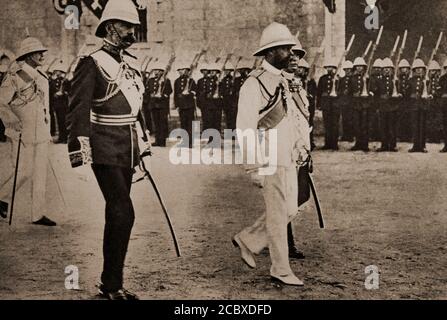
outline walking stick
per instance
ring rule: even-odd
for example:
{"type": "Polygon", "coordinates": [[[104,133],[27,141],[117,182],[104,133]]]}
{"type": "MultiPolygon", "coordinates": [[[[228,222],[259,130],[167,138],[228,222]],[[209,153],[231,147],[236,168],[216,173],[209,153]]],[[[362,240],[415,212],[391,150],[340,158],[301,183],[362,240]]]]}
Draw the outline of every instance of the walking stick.
{"type": "Polygon", "coordinates": [[[15,169],[14,175],[13,188],[11,203],[10,212],[9,226],[11,226],[12,222],[14,205],[16,190],[17,178],[18,174],[18,170],[19,164],[20,154],[22,139],[22,133],[20,133],[19,138],[17,153],[15,169]]]}
{"type": "Polygon", "coordinates": [[[170,230],[173,240],[177,257],[181,257],[180,249],[179,246],[175,232],[169,214],[156,184],[152,176],[146,166],[143,158],[145,155],[144,153],[141,157],[141,167],[145,174],[145,175],[148,179],[152,185],[162,208],[170,229],[170,230]]]}

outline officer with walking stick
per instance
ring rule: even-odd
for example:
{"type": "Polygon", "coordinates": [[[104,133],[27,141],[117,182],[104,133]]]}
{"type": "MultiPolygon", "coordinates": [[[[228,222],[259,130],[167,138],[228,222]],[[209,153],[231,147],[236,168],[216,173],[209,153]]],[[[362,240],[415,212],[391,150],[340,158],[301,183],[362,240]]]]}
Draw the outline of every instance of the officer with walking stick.
{"type": "Polygon", "coordinates": [[[51,140],[50,129],[49,98],[48,77],[37,68],[42,65],[44,60],[44,54],[47,50],[39,40],[29,36],[21,42],[16,61],[9,70],[0,88],[0,117],[4,122],[6,129],[5,134],[11,139],[11,163],[15,169],[4,182],[0,183],[0,214],[3,218],[7,216],[9,204],[14,202],[13,194],[24,186],[26,182],[31,182],[31,192],[29,196],[31,200],[31,220],[34,225],[53,226],[57,224],[46,216],[48,208],[46,201],[46,185],[48,161],[48,147],[51,140]],[[19,153],[19,143],[21,148],[19,153]]]}

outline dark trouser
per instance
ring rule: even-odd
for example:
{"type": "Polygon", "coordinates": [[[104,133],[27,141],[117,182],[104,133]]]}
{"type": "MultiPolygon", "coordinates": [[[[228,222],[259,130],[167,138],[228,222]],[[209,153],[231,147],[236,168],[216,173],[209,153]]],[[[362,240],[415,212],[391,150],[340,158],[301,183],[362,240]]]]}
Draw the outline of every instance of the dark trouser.
{"type": "Polygon", "coordinates": [[[65,99],[61,99],[59,100],[55,100],[54,106],[54,110],[55,110],[58,128],[59,134],[58,141],[61,142],[66,142],[67,140],[67,133],[68,135],[66,124],[66,118],[68,111],[68,101],[65,99]]]}
{"type": "Polygon", "coordinates": [[[6,139],[5,132],[5,127],[1,119],[0,120],[0,142],[5,140],[6,139]]]}
{"type": "Polygon", "coordinates": [[[443,133],[441,102],[439,98],[437,98],[428,101],[429,105],[427,112],[427,125],[426,127],[427,131],[426,135],[428,141],[435,143],[440,143],[443,136],[442,131],[443,133]]]}
{"type": "Polygon", "coordinates": [[[236,105],[232,104],[234,105],[225,106],[224,111],[225,116],[226,128],[224,129],[229,129],[233,130],[236,129],[237,109],[237,105],[236,105]]]}
{"type": "Polygon", "coordinates": [[[398,103],[399,104],[398,121],[399,125],[397,126],[399,127],[398,132],[398,136],[400,139],[400,141],[406,142],[410,142],[412,138],[411,127],[411,117],[409,116],[410,104],[410,100],[407,98],[401,98],[398,103]]]}
{"type": "Polygon", "coordinates": [[[353,115],[353,111],[352,104],[348,101],[344,102],[344,100],[340,105],[342,121],[342,128],[343,134],[341,140],[344,141],[352,142],[354,139],[353,115]]]}
{"type": "Polygon", "coordinates": [[[195,119],[195,111],[194,107],[189,109],[179,109],[180,122],[181,128],[187,132],[188,133],[189,141],[189,147],[192,147],[193,145],[192,128],[193,122],[195,119]]]}
{"type": "Polygon", "coordinates": [[[55,111],[55,106],[54,108],[55,103],[55,99],[50,99],[49,105],[50,121],[50,132],[51,136],[55,136],[57,127],[57,123],[56,119],[57,119],[55,111]]]}
{"type": "Polygon", "coordinates": [[[315,129],[314,127],[315,109],[315,103],[314,101],[310,101],[309,112],[310,113],[309,118],[309,125],[312,129],[311,133],[310,131],[310,137],[311,149],[312,151],[315,147],[314,138],[314,133],[315,129]]]}
{"type": "Polygon", "coordinates": [[[149,105],[149,103],[145,102],[143,104],[143,115],[144,117],[147,130],[152,134],[154,129],[153,126],[151,112],[149,105]]]}
{"type": "Polygon", "coordinates": [[[101,278],[105,290],[110,291],[117,291],[123,287],[123,270],[131,232],[134,222],[134,211],[130,195],[132,181],[133,169],[114,166],[100,165],[93,164],[92,167],[98,183],[106,202],[105,226],[103,244],[103,249],[104,263],[101,278]]]}
{"type": "Polygon", "coordinates": [[[339,124],[339,120],[340,114],[339,108],[335,102],[335,98],[327,98],[323,97],[323,99],[321,103],[323,111],[323,118],[325,130],[325,147],[334,150],[338,149],[339,124]]]}
{"type": "Polygon", "coordinates": [[[380,122],[379,107],[379,103],[376,98],[371,98],[371,106],[369,114],[369,132],[370,140],[375,141],[380,141],[381,137],[380,132],[380,122]]]}
{"type": "Polygon", "coordinates": [[[420,152],[425,150],[426,144],[426,115],[427,117],[426,105],[427,101],[420,99],[413,99],[411,106],[411,122],[413,141],[413,150],[420,152]]]}
{"type": "Polygon", "coordinates": [[[210,114],[211,128],[215,129],[220,132],[221,132],[222,126],[222,117],[223,111],[222,104],[220,100],[216,101],[217,100],[213,99],[214,100],[210,105],[210,111],[209,109],[210,114]]]}
{"type": "Polygon", "coordinates": [[[310,190],[309,171],[309,167],[307,166],[302,166],[297,169],[298,187],[298,206],[300,206],[305,203],[310,199],[310,190]]]}
{"type": "Polygon", "coordinates": [[[354,107],[354,127],[356,140],[355,144],[355,148],[366,151],[369,149],[369,116],[370,112],[368,108],[369,104],[369,100],[362,98],[355,98],[354,107]]]}
{"type": "Polygon", "coordinates": [[[169,110],[164,109],[160,108],[153,108],[151,111],[151,116],[153,120],[155,127],[155,135],[156,137],[155,144],[159,146],[166,146],[166,140],[169,135],[168,120],[168,116],[169,110]]]}
{"type": "MultiPolygon", "coordinates": [[[[381,111],[379,115],[380,119],[381,143],[381,148],[385,150],[390,151],[395,149],[397,145],[396,135],[397,115],[396,111],[381,111]]],[[[384,102],[387,103],[389,102],[384,102]]]]}

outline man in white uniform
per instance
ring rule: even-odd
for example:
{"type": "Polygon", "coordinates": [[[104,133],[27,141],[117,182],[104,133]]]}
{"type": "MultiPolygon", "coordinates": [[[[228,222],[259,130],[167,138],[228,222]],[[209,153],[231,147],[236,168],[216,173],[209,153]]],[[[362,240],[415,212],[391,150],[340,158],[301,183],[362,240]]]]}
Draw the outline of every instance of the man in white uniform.
{"type": "MultiPolygon", "coordinates": [[[[267,211],[251,226],[244,229],[233,238],[233,244],[241,250],[242,259],[251,269],[256,267],[254,255],[260,253],[265,247],[269,249],[272,264],[270,271],[272,278],[288,285],[302,286],[303,282],[291,270],[289,262],[287,236],[287,225],[298,213],[297,199],[298,189],[296,172],[297,168],[297,163],[308,157],[309,143],[309,128],[302,125],[306,123],[305,119],[299,120],[303,115],[299,113],[297,106],[289,89],[289,84],[281,70],[287,68],[293,53],[291,49],[296,44],[296,40],[286,26],[274,22],[265,29],[261,37],[260,48],[255,52],[254,56],[264,56],[264,60],[261,66],[250,74],[241,89],[238,106],[237,127],[239,144],[248,152],[247,159],[257,151],[245,147],[242,132],[249,130],[257,131],[259,136],[269,147],[273,144],[276,148],[276,163],[267,163],[270,168],[275,168],[274,173],[269,175],[257,175],[254,179],[263,186],[263,193],[267,211]],[[277,135],[277,141],[270,141],[275,137],[273,130],[277,135]]],[[[264,154],[257,165],[265,165],[266,154],[264,154]]]]}
{"type": "MultiPolygon", "coordinates": [[[[22,136],[22,142],[16,189],[17,191],[24,186],[27,182],[31,183],[31,217],[33,225],[56,226],[55,222],[46,217],[46,185],[48,158],[48,145],[51,140],[49,118],[49,95],[48,80],[45,74],[37,68],[43,64],[43,55],[47,50],[37,38],[27,37],[21,44],[15,63],[10,69],[0,88],[0,117],[4,122],[6,129],[5,134],[11,139],[11,165],[15,167],[20,132],[22,136]]],[[[0,215],[6,218],[12,195],[14,176],[14,171],[12,170],[7,180],[0,182],[0,215]]],[[[1,164],[2,168],[7,168],[8,164],[1,164]]]]}

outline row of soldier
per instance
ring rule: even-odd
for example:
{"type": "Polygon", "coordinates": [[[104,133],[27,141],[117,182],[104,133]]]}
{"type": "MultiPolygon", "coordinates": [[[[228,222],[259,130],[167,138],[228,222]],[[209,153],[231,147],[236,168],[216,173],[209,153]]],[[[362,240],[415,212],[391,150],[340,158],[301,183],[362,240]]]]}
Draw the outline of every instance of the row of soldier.
{"type": "MultiPolygon", "coordinates": [[[[422,59],[416,59],[411,67],[407,59],[402,59],[399,63],[397,73],[397,79],[393,78],[395,67],[390,58],[378,59],[373,64],[365,95],[363,79],[368,65],[362,57],[357,57],[354,62],[347,61],[343,63],[344,76],[336,79],[335,83],[337,95],[331,95],[337,65],[336,61],[326,61],[324,67],[328,73],[320,78],[317,89],[317,108],[322,109],[325,129],[325,142],[324,149],[338,150],[340,115],[342,119],[342,141],[356,141],[351,150],[369,151],[368,143],[370,139],[381,141],[381,146],[377,151],[397,151],[397,141],[413,141],[413,146],[409,152],[426,152],[426,140],[439,143],[442,139],[447,143],[447,74],[441,75],[441,67],[438,62],[432,60],[427,68],[422,59]],[[429,93],[424,97],[424,84],[429,93]],[[424,80],[428,71],[429,81],[424,80]],[[443,128],[438,124],[443,123],[443,128]]],[[[447,61],[442,67],[447,71],[447,61]]],[[[447,152],[445,146],[440,152],[447,152]]]]}

